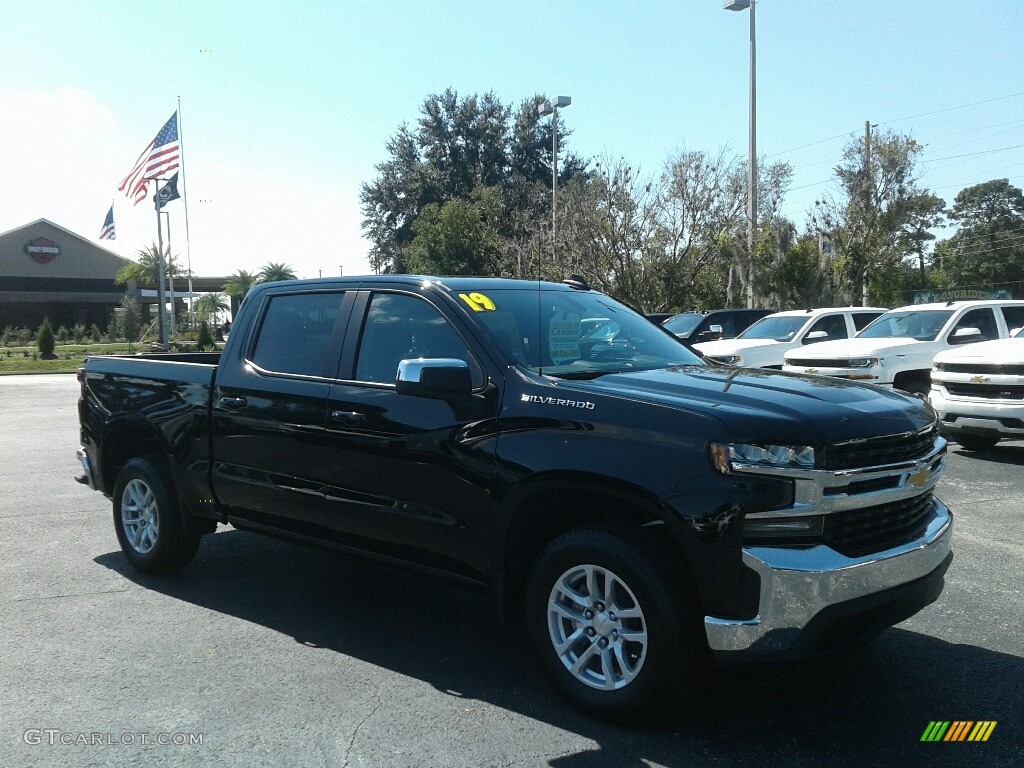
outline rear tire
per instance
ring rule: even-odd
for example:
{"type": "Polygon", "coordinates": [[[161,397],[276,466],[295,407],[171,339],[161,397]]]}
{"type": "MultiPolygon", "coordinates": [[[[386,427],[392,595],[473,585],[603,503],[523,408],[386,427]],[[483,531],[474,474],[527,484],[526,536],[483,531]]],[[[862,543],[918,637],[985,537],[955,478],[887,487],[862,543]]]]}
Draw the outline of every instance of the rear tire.
{"type": "Polygon", "coordinates": [[[986,451],[992,449],[998,442],[1000,438],[989,437],[977,435],[961,435],[954,438],[965,450],[976,452],[986,451]]]}
{"type": "Polygon", "coordinates": [[[569,702],[592,715],[611,720],[632,720],[657,708],[673,709],[688,702],[708,669],[708,650],[688,587],[677,560],[673,561],[657,542],[630,531],[580,529],[563,535],[548,546],[536,561],[526,596],[526,622],[535,656],[554,686],[569,702]]]}
{"type": "Polygon", "coordinates": [[[116,481],[113,498],[113,517],[116,534],[123,552],[133,567],[145,573],[166,573],[180,569],[194,558],[200,543],[200,535],[186,533],[169,476],[161,461],[151,457],[131,459],[123,468],[116,481]]]}

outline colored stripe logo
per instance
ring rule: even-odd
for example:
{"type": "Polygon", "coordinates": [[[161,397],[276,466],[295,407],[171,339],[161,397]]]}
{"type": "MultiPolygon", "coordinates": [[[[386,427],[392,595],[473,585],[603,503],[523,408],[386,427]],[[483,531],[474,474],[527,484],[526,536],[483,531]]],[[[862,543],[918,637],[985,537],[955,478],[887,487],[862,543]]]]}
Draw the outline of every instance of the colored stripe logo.
{"type": "Polygon", "coordinates": [[[972,741],[973,742],[988,741],[998,721],[930,721],[920,740],[924,742],[935,742],[939,741],[954,742],[972,741]]]}

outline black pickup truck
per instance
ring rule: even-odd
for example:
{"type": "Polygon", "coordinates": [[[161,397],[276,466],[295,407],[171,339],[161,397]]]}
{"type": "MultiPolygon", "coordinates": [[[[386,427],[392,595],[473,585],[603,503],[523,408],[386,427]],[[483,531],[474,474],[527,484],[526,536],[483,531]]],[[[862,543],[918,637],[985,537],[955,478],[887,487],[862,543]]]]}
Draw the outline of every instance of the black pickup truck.
{"type": "Polygon", "coordinates": [[[952,516],[934,494],[947,450],[930,406],[916,398],[836,379],[709,365],[639,314],[583,284],[398,275],[273,283],[258,286],[245,299],[222,354],[90,358],[80,373],[81,451],[86,482],[112,499],[115,530],[127,560],[142,571],[170,571],[186,564],[218,523],[300,539],[484,586],[495,595],[504,621],[523,621],[535,655],[551,680],[574,704],[601,716],[634,716],[659,702],[693,698],[709,664],[799,659],[863,642],[938,598],[951,557],[952,516]]]}

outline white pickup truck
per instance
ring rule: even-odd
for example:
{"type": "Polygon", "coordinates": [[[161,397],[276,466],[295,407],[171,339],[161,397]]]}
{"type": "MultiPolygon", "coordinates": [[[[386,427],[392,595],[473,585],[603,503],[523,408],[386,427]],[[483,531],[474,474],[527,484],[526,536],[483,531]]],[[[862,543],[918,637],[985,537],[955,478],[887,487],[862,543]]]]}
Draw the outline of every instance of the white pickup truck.
{"type": "Polygon", "coordinates": [[[1010,330],[1024,326],[1024,300],[971,300],[905,306],[885,313],[852,339],[824,342],[808,348],[795,349],[786,353],[783,371],[838,377],[891,387],[925,396],[931,388],[930,373],[935,355],[954,346],[1010,337],[1010,330]]]}
{"type": "Polygon", "coordinates": [[[853,307],[840,307],[785,311],[763,317],[734,338],[698,343],[693,346],[708,359],[742,367],[782,369],[785,351],[808,345],[852,337],[887,310],[883,308],[853,307]]]}
{"type": "Polygon", "coordinates": [[[970,451],[990,450],[1000,439],[1024,439],[1024,329],[1018,329],[1014,337],[971,345],[967,348],[944,351],[935,357],[931,377],[930,403],[940,417],[940,431],[970,451]]]}

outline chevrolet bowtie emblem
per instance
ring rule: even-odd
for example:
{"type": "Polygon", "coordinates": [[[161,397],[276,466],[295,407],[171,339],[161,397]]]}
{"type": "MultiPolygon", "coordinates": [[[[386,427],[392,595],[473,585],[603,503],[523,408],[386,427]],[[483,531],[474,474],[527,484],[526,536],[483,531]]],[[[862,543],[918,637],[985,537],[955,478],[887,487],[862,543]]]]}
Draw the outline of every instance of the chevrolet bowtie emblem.
{"type": "Polygon", "coordinates": [[[930,470],[926,467],[925,467],[909,475],[907,479],[907,484],[917,488],[923,488],[930,476],[930,470]]]}
{"type": "Polygon", "coordinates": [[[818,373],[818,369],[814,368],[806,368],[804,372],[806,373],[804,374],[816,374],[818,373]]]}
{"type": "Polygon", "coordinates": [[[972,377],[969,381],[974,384],[980,384],[990,381],[989,377],[981,376],[982,375],[977,375],[972,377]]]}

